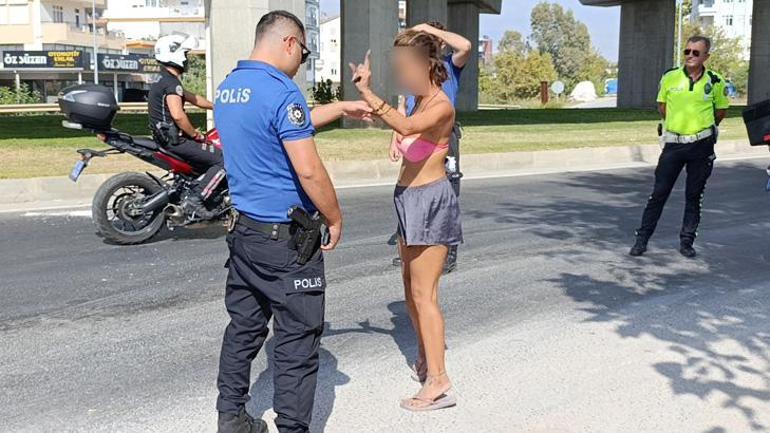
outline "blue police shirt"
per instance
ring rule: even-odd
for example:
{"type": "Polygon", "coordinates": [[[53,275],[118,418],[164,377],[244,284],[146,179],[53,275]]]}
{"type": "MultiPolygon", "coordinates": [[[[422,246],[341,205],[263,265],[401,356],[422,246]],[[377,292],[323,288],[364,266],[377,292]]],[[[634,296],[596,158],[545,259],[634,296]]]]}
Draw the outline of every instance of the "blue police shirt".
{"type": "Polygon", "coordinates": [[[305,139],[313,136],[315,132],[306,101],[299,88],[288,76],[271,65],[256,61],[239,61],[237,67],[216,90],[214,106],[214,119],[222,141],[225,167],[233,206],[240,212],[257,221],[271,223],[290,222],[286,212],[291,206],[300,205],[309,212],[315,212],[316,208],[303,190],[282,142],[305,139]]]}
{"type": "MultiPolygon", "coordinates": [[[[456,105],[456,99],[459,92],[459,82],[463,68],[454,65],[452,58],[454,54],[447,54],[444,59],[444,65],[448,74],[448,78],[442,85],[442,89],[455,107],[456,105]]],[[[415,105],[415,99],[413,95],[408,95],[406,101],[407,113],[411,113],[415,105]]]]}

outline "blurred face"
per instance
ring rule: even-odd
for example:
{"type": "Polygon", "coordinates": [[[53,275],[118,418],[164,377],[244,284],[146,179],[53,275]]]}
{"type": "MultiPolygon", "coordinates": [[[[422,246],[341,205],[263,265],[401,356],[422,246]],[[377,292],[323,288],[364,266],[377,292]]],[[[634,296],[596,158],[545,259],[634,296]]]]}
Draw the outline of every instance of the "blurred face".
{"type": "Polygon", "coordinates": [[[697,42],[691,42],[687,43],[684,53],[686,66],[692,68],[701,68],[710,56],[707,50],[706,44],[702,41],[697,42]]]}
{"type": "Polygon", "coordinates": [[[405,91],[413,95],[427,95],[431,85],[429,71],[429,62],[425,57],[418,49],[411,47],[395,47],[393,51],[392,62],[392,66],[399,86],[405,91]]]}

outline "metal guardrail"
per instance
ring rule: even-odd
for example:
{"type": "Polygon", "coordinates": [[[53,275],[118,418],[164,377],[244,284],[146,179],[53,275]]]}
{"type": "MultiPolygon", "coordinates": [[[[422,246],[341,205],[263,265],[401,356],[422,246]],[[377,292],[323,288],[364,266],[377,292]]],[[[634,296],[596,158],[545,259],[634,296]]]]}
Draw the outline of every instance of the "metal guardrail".
{"type": "MultiPolygon", "coordinates": [[[[58,104],[22,104],[0,105],[0,114],[34,113],[58,113],[60,110],[58,104]]],[[[147,102],[137,102],[135,103],[120,103],[120,112],[142,112],[147,111],[147,102]]]]}

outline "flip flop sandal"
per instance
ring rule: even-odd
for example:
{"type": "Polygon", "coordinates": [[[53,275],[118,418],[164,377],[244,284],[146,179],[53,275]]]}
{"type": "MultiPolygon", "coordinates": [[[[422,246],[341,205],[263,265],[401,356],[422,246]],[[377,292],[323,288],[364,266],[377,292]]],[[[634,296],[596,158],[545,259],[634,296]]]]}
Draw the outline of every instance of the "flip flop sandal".
{"type": "Polygon", "coordinates": [[[403,409],[415,412],[423,412],[439,410],[456,406],[457,402],[455,396],[444,393],[443,394],[434,399],[429,399],[417,396],[407,399],[401,401],[400,405],[403,409]],[[419,404],[415,406],[414,402],[419,402],[419,404]]]}

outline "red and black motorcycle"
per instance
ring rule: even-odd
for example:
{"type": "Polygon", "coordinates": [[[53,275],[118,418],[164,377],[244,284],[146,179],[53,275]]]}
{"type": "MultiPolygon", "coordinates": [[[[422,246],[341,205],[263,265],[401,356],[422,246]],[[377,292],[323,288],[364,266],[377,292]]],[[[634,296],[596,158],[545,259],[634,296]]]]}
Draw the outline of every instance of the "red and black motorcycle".
{"type": "MultiPolygon", "coordinates": [[[[59,105],[66,119],[62,124],[67,128],[91,131],[111,148],[104,150],[79,149],[80,158],[69,176],[75,183],[94,157],[105,157],[116,154],[130,154],[167,172],[162,177],[147,173],[128,172],[115,175],[102,184],[97,191],[92,204],[92,216],[99,233],[107,240],[120,245],[140,244],[150,239],[166,225],[169,229],[204,222],[221,222],[227,224],[230,214],[231,202],[225,180],[206,203],[215,216],[207,221],[186,212],[185,200],[192,194],[194,185],[206,169],[193,166],[171,151],[160,146],[150,138],[133,136],[112,128],[112,121],[119,108],[111,89],[99,85],[87,84],[66,88],[59,96],[59,105]]],[[[206,139],[220,149],[221,145],[216,129],[206,133],[206,139]]]]}

